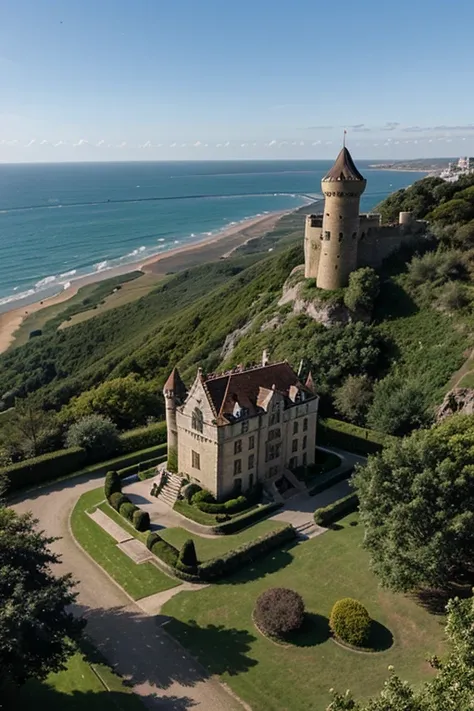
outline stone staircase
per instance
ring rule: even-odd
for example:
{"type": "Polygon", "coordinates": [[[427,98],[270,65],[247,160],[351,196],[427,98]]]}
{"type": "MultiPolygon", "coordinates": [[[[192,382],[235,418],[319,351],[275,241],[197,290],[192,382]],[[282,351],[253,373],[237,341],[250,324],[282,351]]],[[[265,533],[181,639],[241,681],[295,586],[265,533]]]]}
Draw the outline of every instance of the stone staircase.
{"type": "Polygon", "coordinates": [[[298,538],[305,540],[309,539],[319,534],[326,529],[323,529],[319,526],[312,520],[308,520],[308,521],[298,526],[294,526],[297,533],[298,538]]]}
{"type": "Polygon", "coordinates": [[[182,481],[180,477],[167,471],[163,473],[166,478],[165,483],[157,497],[157,499],[168,505],[172,509],[178,497],[181,487],[182,481]]]}

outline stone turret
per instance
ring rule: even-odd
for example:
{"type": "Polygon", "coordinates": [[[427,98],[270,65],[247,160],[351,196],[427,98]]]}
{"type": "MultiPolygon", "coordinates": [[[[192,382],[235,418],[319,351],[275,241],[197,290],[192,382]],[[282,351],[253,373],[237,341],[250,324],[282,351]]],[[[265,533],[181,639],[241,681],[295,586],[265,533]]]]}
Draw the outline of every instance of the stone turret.
{"type": "Polygon", "coordinates": [[[163,394],[165,399],[166,415],[168,452],[172,449],[177,451],[177,433],[176,410],[179,405],[183,402],[186,396],[186,388],[176,367],[172,371],[165,384],[163,390],[163,394]]]}
{"type": "Polygon", "coordinates": [[[336,289],[347,285],[349,274],[357,268],[357,250],[360,221],[359,214],[360,198],[366,187],[366,181],[357,169],[347,148],[344,146],[340,152],[334,165],[322,180],[322,191],[325,196],[325,203],[321,234],[321,244],[316,285],[322,289],[336,289]]]}

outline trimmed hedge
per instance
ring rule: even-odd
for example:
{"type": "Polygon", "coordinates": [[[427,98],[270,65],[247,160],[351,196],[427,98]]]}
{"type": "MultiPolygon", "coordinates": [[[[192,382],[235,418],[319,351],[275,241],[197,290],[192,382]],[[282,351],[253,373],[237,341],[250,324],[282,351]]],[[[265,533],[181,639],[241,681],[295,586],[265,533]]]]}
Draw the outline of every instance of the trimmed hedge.
{"type": "Polygon", "coordinates": [[[235,513],[242,511],[249,507],[249,503],[246,496],[242,495],[238,497],[222,503],[209,503],[205,501],[193,502],[201,511],[212,514],[235,513]]]}
{"type": "Polygon", "coordinates": [[[142,510],[138,508],[134,513],[132,521],[134,527],[137,531],[144,532],[150,529],[150,518],[149,513],[142,510]]]}
{"type": "Polygon", "coordinates": [[[378,452],[391,441],[397,439],[391,435],[359,427],[336,419],[328,418],[318,422],[317,440],[318,444],[323,444],[335,446],[348,451],[366,455],[378,452]]]}
{"type": "Polygon", "coordinates": [[[122,505],[126,503],[131,503],[127,496],[121,493],[117,492],[111,495],[108,500],[109,504],[117,511],[119,512],[122,505]]]}
{"type": "Polygon", "coordinates": [[[8,488],[9,492],[18,490],[22,488],[66,476],[84,467],[87,461],[87,456],[85,450],[81,448],[71,448],[49,453],[5,467],[0,469],[0,474],[5,475],[9,483],[8,488]]]}
{"type": "Polygon", "coordinates": [[[128,500],[122,503],[119,508],[119,513],[126,519],[131,522],[133,521],[133,517],[135,513],[139,510],[137,506],[128,500]]]}
{"type": "Polygon", "coordinates": [[[200,488],[192,495],[191,499],[191,503],[197,506],[203,502],[215,504],[216,502],[214,496],[209,491],[200,488]]]}
{"type": "Polygon", "coordinates": [[[192,539],[187,539],[182,546],[176,566],[181,571],[191,575],[196,575],[197,573],[198,562],[194,542],[192,539]]]}
{"type": "Polygon", "coordinates": [[[201,580],[210,581],[223,577],[232,573],[244,566],[245,564],[256,560],[275,548],[294,539],[297,535],[296,531],[291,524],[282,529],[270,533],[235,550],[229,552],[221,557],[212,559],[199,564],[198,569],[198,575],[201,580]]]}
{"type": "Polygon", "coordinates": [[[328,506],[317,509],[314,513],[314,520],[317,525],[322,526],[328,526],[348,514],[357,510],[359,501],[357,493],[352,493],[328,506]]]}
{"type": "Polygon", "coordinates": [[[121,453],[126,453],[133,452],[137,450],[144,449],[166,442],[167,434],[166,421],[161,421],[145,427],[134,429],[120,435],[121,449],[121,453]]]}
{"type": "Polygon", "coordinates": [[[273,502],[261,506],[249,512],[213,527],[213,533],[224,535],[235,533],[266,517],[283,506],[282,503],[273,502]]]}
{"type": "Polygon", "coordinates": [[[357,600],[350,598],[343,598],[335,603],[332,609],[330,617],[330,629],[336,637],[351,645],[359,647],[363,647],[368,641],[371,629],[371,619],[365,607],[357,600]]]}
{"type": "Polygon", "coordinates": [[[160,445],[154,449],[160,451],[164,448],[164,453],[153,457],[148,459],[140,460],[130,465],[125,467],[118,470],[118,473],[121,479],[125,478],[130,475],[137,474],[138,464],[141,464],[143,468],[150,468],[165,461],[167,457],[166,450],[166,444],[164,445],[160,445]]]}
{"type": "Polygon", "coordinates": [[[308,495],[313,496],[330,487],[342,481],[351,477],[354,471],[354,466],[344,471],[338,472],[337,474],[329,472],[320,475],[317,480],[308,490],[308,495]]]}
{"type": "Polygon", "coordinates": [[[150,533],[147,538],[146,544],[148,549],[170,567],[175,568],[179,557],[179,551],[173,546],[160,537],[157,533],[150,533]]]}
{"type": "Polygon", "coordinates": [[[104,485],[104,494],[108,500],[113,493],[121,493],[122,490],[121,483],[118,473],[115,471],[109,471],[106,475],[104,485]]]}

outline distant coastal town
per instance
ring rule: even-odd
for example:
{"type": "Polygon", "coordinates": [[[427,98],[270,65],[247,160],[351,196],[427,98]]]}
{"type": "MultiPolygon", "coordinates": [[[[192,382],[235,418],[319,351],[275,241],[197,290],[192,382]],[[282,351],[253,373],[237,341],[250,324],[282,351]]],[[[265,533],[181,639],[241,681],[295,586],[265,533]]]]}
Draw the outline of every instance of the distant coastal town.
{"type": "Polygon", "coordinates": [[[474,157],[459,157],[461,158],[418,159],[403,161],[395,161],[388,163],[371,164],[369,167],[373,169],[385,170],[408,171],[421,172],[425,171],[432,175],[436,175],[449,182],[455,182],[462,176],[474,173],[474,157]]]}

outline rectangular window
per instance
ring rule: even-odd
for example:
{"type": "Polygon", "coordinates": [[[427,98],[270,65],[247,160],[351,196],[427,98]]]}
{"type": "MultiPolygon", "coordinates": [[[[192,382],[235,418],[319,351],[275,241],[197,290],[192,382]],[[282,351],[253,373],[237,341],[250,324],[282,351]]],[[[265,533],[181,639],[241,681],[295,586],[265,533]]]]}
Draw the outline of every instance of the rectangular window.
{"type": "Polygon", "coordinates": [[[247,433],[249,428],[249,423],[247,419],[246,421],[242,422],[241,427],[241,433],[243,434],[247,433]]]}
{"type": "Polygon", "coordinates": [[[270,415],[270,417],[269,422],[270,426],[274,425],[280,422],[280,410],[273,412],[270,415]]]}
{"type": "Polygon", "coordinates": [[[330,239],[330,231],[325,231],[324,234],[324,240],[329,241],[330,239]]]}
{"type": "Polygon", "coordinates": [[[242,449],[242,440],[236,440],[234,443],[234,454],[238,454],[241,453],[242,449]]]}
{"type": "Polygon", "coordinates": [[[308,427],[308,420],[306,417],[303,421],[303,431],[307,431],[308,427]]]}
{"type": "Polygon", "coordinates": [[[242,469],[242,463],[241,459],[238,459],[234,461],[234,475],[238,475],[241,473],[242,469]]]}
{"type": "Polygon", "coordinates": [[[192,451],[192,468],[199,470],[200,470],[200,454],[194,451],[192,451]]]}
{"type": "Polygon", "coordinates": [[[308,453],[304,452],[302,458],[302,462],[303,466],[306,466],[307,464],[307,454],[308,453]]]}
{"type": "Polygon", "coordinates": [[[292,442],[292,453],[294,453],[298,451],[298,441],[297,439],[293,439],[292,442]]]}
{"type": "Polygon", "coordinates": [[[293,426],[293,434],[298,434],[298,428],[299,424],[298,421],[294,421],[293,426]]]}
{"type": "Polygon", "coordinates": [[[303,438],[302,447],[303,450],[305,450],[307,446],[307,437],[306,434],[303,438]]]}
{"type": "Polygon", "coordinates": [[[269,441],[272,441],[276,439],[281,439],[281,430],[280,428],[276,428],[274,429],[269,431],[268,438],[269,441]]]}
{"type": "Polygon", "coordinates": [[[255,443],[255,438],[254,436],[250,436],[249,439],[248,447],[249,449],[250,450],[254,449],[255,443]]]}
{"type": "Polygon", "coordinates": [[[292,470],[296,469],[297,465],[297,457],[292,457],[289,462],[289,468],[292,470]]]}
{"type": "Polygon", "coordinates": [[[249,470],[254,468],[255,464],[255,455],[251,454],[253,455],[249,455],[248,460],[248,468],[249,470]]]}

